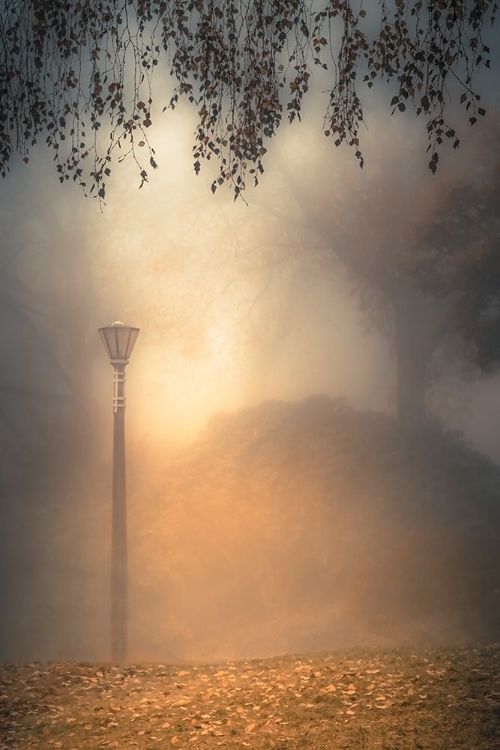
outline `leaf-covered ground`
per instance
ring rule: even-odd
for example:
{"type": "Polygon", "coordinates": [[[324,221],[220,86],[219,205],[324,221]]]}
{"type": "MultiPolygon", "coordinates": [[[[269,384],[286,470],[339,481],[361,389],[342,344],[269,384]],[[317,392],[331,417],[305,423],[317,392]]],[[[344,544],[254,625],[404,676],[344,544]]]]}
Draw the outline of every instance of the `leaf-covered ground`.
{"type": "Polygon", "coordinates": [[[121,667],[101,664],[55,663],[8,664],[0,668],[1,749],[28,750],[62,749],[69,750],[179,748],[279,748],[290,750],[306,748],[369,750],[497,750],[500,746],[500,645],[414,651],[405,649],[380,652],[353,650],[199,666],[145,665],[121,667]]]}

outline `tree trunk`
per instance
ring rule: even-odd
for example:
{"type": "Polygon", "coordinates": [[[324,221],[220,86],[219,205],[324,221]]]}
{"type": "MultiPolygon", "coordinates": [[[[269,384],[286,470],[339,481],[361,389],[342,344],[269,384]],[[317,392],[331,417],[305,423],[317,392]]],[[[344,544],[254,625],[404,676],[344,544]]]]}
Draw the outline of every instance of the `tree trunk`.
{"type": "Polygon", "coordinates": [[[425,420],[426,414],[426,402],[427,370],[429,358],[424,356],[418,348],[411,346],[411,340],[407,339],[404,330],[397,337],[397,411],[400,422],[406,424],[416,424],[425,420]]]}
{"type": "Polygon", "coordinates": [[[400,422],[409,425],[418,424],[426,419],[426,391],[428,383],[428,367],[439,338],[442,319],[442,313],[432,299],[415,289],[407,289],[398,293],[393,300],[397,369],[397,411],[400,422]]]}

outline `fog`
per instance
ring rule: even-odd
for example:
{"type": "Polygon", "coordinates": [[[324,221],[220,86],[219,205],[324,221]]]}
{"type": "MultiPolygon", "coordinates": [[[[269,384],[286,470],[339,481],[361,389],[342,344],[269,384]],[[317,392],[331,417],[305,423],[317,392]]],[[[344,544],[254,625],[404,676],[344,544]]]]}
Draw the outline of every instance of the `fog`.
{"type": "MultiPolygon", "coordinates": [[[[490,592],[493,558],[481,535],[489,517],[478,500],[473,520],[474,483],[460,507],[450,498],[445,522],[423,499],[413,526],[409,506],[395,508],[399,497],[419,496],[420,478],[409,458],[406,485],[382,466],[370,465],[379,441],[360,449],[360,465],[334,465],[341,444],[364,445],[365,425],[350,414],[361,413],[385,430],[396,423],[398,393],[394,323],[385,288],[387,268],[411,256],[416,231],[429,218],[445,185],[465,179],[487,182],[495,167],[481,147],[498,127],[495,113],[466,138],[458,153],[446,146],[437,178],[428,171],[421,125],[410,118],[391,118],[374,102],[364,138],[365,166],[361,172],[350,150],[336,149],[321,135],[318,104],[311,105],[304,122],[285,129],[273,142],[262,183],[237,202],[223,187],[212,196],[210,164],[196,178],[190,159],[194,121],[183,107],[152,134],[160,167],[140,191],[134,165],[126,161],[114,175],[105,205],[84,197],[75,186],[58,184],[49,154],[37,149],[26,166],[17,163],[1,186],[2,374],[0,384],[0,438],[2,450],[1,595],[1,659],[108,659],[112,409],[112,371],[97,333],[98,327],[120,319],[142,329],[127,370],[127,436],[130,568],[130,659],[205,661],[366,644],[394,644],[496,636],[490,610],[468,596],[475,586],[490,592]],[[331,402],[302,401],[315,393],[344,400],[345,420],[330,453],[321,459],[303,446],[323,445],[322,414],[331,402]],[[309,404],[292,425],[286,428],[297,403],[309,404]],[[471,569],[469,589],[457,585],[471,569]],[[456,562],[469,550],[468,568],[456,562]],[[404,590],[410,580],[417,582],[408,596],[404,590]]],[[[449,328],[447,342],[431,361],[432,377],[425,396],[431,419],[460,432],[489,461],[470,451],[481,491],[498,501],[500,378],[494,372],[486,375],[469,364],[467,350],[449,328]]],[[[416,299],[412,335],[415,340],[440,310],[416,299]]],[[[443,485],[443,498],[457,490],[443,485]]]]}

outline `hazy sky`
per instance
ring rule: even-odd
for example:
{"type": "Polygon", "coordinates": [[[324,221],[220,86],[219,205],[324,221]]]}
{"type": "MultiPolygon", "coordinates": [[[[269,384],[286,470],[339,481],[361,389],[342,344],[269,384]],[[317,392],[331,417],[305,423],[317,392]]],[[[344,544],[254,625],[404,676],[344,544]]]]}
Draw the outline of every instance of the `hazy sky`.
{"type": "MultiPolygon", "coordinates": [[[[383,226],[395,221],[396,212],[384,195],[390,189],[398,196],[401,227],[425,214],[425,196],[431,194],[433,179],[427,169],[422,124],[409,118],[392,118],[376,109],[368,118],[363,140],[367,163],[362,173],[348,148],[338,150],[320,134],[321,110],[314,105],[304,123],[284,128],[270,148],[267,169],[259,187],[247,191],[248,205],[234,200],[229,189],[210,194],[210,163],[195,177],[191,154],[194,121],[188,109],[157,117],[151,134],[160,167],[140,191],[133,162],[127,161],[115,170],[102,211],[96,200],[86,200],[75,185],[59,186],[48,153],[35,149],[29,165],[14,166],[14,174],[1,184],[4,224],[15,211],[24,227],[14,240],[39,243],[40,248],[61,248],[68,269],[76,256],[87,277],[78,292],[82,326],[92,364],[95,397],[106,409],[111,390],[111,372],[94,328],[120,318],[142,329],[127,373],[129,434],[184,440],[193,438],[212,412],[271,397],[294,398],[313,392],[343,394],[358,407],[393,411],[395,403],[395,364],[389,341],[372,328],[367,334],[357,298],[342,266],[309,217],[301,192],[334,217],[354,212],[359,199],[361,227],[351,242],[365,242],[383,226]],[[367,212],[363,181],[381,193],[377,218],[367,212]]],[[[497,380],[453,385],[457,401],[452,417],[455,423],[466,427],[482,449],[496,455],[490,424],[498,420],[491,398],[497,380]]],[[[64,317],[64,305],[76,303],[70,287],[76,281],[57,263],[59,281],[51,270],[56,303],[64,317]]],[[[47,279],[32,266],[32,285],[44,288],[47,279]]]]}

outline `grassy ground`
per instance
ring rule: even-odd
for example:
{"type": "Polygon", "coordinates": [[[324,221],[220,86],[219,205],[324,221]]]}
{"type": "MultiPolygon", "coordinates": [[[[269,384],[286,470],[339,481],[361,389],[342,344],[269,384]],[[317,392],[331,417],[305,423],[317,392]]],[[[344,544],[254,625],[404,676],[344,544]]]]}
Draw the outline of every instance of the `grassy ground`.
{"type": "Polygon", "coordinates": [[[279,748],[287,750],[302,748],[369,750],[500,750],[500,645],[412,651],[407,649],[378,652],[354,650],[200,666],[142,665],[119,667],[106,664],[53,663],[7,664],[0,666],[0,748],[26,750],[95,750],[109,748],[149,750],[153,748],[279,748]]]}

